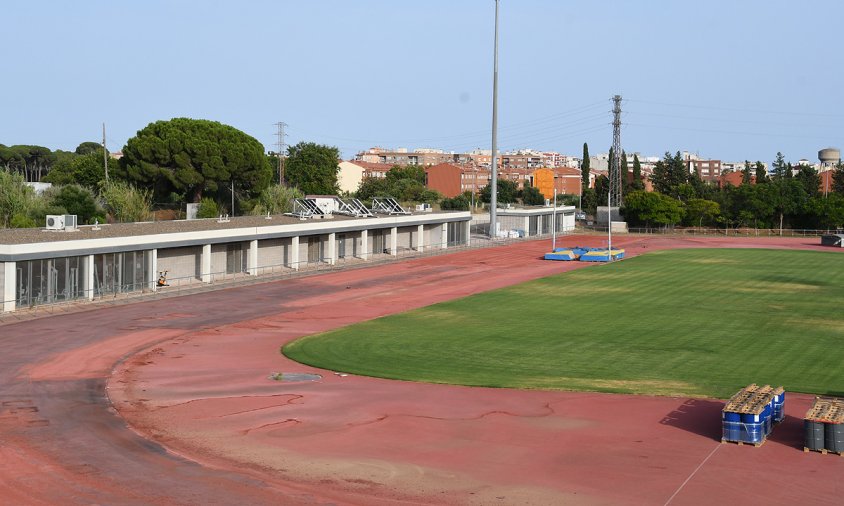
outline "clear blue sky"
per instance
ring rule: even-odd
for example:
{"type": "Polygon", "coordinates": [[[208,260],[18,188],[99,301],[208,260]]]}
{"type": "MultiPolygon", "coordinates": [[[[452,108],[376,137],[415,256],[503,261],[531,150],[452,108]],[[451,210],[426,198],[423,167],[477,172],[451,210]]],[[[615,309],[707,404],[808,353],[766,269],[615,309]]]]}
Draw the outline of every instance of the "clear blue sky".
{"type": "MultiPolygon", "coordinates": [[[[490,147],[494,0],[161,1],[83,1],[3,0],[0,46],[4,67],[0,89],[0,144],[40,144],[51,148],[72,150],[82,141],[101,139],[101,122],[107,123],[109,149],[115,151],[149,122],[183,116],[215,120],[240,128],[273,150],[275,121],[288,123],[288,145],[304,140],[338,146],[345,157],[376,144],[388,147],[436,147],[456,151],[490,147]]],[[[841,35],[844,1],[724,0],[693,2],[675,0],[621,1],[501,0],[500,27],[499,148],[532,147],[579,155],[585,141],[593,154],[607,149],[612,142],[610,96],[623,95],[623,148],[652,156],[682,149],[727,161],[770,160],[781,150],[788,160],[816,159],[818,149],[829,146],[844,147],[844,61],[841,35]]]]}

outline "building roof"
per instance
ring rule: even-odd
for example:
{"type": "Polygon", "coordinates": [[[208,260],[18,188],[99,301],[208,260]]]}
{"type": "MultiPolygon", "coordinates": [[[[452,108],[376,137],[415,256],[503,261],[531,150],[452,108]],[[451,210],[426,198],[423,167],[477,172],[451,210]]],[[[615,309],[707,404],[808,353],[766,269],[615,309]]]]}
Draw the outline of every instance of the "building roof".
{"type": "MultiPolygon", "coordinates": [[[[364,222],[389,217],[385,215],[378,215],[373,218],[358,218],[334,213],[330,219],[324,220],[320,219],[302,220],[296,217],[283,215],[273,215],[270,220],[263,216],[248,216],[232,217],[227,221],[220,222],[218,218],[131,223],[100,224],[97,231],[93,226],[83,225],[72,231],[56,231],[39,228],[0,229],[0,253],[5,245],[30,244],[112,238],[119,238],[199,232],[208,232],[241,229],[251,229],[260,235],[261,229],[286,225],[301,225],[305,223],[319,224],[352,225],[354,221],[364,222]]],[[[412,212],[411,215],[436,219],[440,215],[454,213],[450,211],[441,211],[433,214],[429,212],[412,212]]]]}
{"type": "MultiPolygon", "coordinates": [[[[735,186],[740,186],[743,181],[743,173],[738,171],[728,172],[730,173],[721,174],[719,180],[719,184],[722,188],[728,184],[735,186]]],[[[755,184],[756,180],[755,175],[751,175],[751,184],[755,184]]]]}
{"type": "Polygon", "coordinates": [[[395,164],[368,162],[356,160],[350,160],[346,163],[350,163],[371,171],[381,171],[386,172],[396,165],[395,164]]]}

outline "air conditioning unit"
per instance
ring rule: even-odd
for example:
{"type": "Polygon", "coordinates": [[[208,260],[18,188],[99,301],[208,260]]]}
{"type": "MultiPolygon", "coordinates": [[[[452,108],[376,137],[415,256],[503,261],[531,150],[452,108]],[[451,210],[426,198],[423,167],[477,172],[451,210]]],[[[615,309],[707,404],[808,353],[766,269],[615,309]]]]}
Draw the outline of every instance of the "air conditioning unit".
{"type": "Polygon", "coordinates": [[[422,204],[419,204],[415,206],[416,211],[428,212],[432,212],[432,208],[430,204],[426,203],[422,204]]]}
{"type": "Polygon", "coordinates": [[[74,230],[77,226],[77,215],[46,215],[46,230],[74,230]]]}
{"type": "Polygon", "coordinates": [[[77,215],[64,215],[64,224],[66,230],[75,230],[77,227],[77,215]]]}
{"type": "Polygon", "coordinates": [[[46,215],[46,228],[49,230],[63,230],[65,227],[65,219],[64,215],[46,215]]]}

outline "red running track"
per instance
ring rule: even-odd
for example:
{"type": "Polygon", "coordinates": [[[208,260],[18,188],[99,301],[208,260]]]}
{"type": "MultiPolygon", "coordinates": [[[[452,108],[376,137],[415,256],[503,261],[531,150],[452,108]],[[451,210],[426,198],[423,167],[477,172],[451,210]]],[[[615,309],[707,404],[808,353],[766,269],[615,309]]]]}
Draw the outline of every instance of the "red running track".
{"type": "MultiPolygon", "coordinates": [[[[720,401],[657,397],[456,387],[334,375],[289,361],[279,353],[280,345],[300,336],[586,265],[539,261],[547,240],[455,254],[76,314],[0,327],[2,356],[0,422],[0,499],[8,503],[235,504],[618,504],[785,503],[840,504],[843,458],[802,452],[801,419],[811,397],[789,395],[785,421],[761,449],[720,444],[720,401]],[[271,372],[323,373],[322,381],[293,383],[268,380],[271,372]]],[[[691,239],[623,237],[614,242],[634,255],[653,249],[684,247],[758,247],[823,249],[803,239],[691,239]]],[[[568,237],[563,244],[600,245],[600,237],[568,237]]]]}

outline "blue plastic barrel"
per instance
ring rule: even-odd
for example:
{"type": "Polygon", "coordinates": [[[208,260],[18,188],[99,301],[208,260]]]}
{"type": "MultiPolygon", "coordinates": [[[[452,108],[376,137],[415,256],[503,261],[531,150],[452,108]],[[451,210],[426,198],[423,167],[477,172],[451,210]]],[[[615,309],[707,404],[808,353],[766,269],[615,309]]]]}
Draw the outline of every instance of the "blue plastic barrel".
{"type": "Polygon", "coordinates": [[[722,439],[729,441],[741,441],[741,417],[739,413],[734,412],[722,411],[722,439]]]}
{"type": "Polygon", "coordinates": [[[760,443],[765,440],[764,425],[763,421],[756,423],[742,423],[742,441],[755,444],[760,443]]]}
{"type": "Polygon", "coordinates": [[[773,414],[774,422],[777,423],[781,422],[784,418],[784,410],[785,392],[783,392],[774,396],[774,412],[773,414]]]}
{"type": "Polygon", "coordinates": [[[764,433],[767,435],[771,432],[773,425],[772,417],[773,413],[773,398],[771,402],[764,407],[761,415],[763,426],[764,433]]]}

